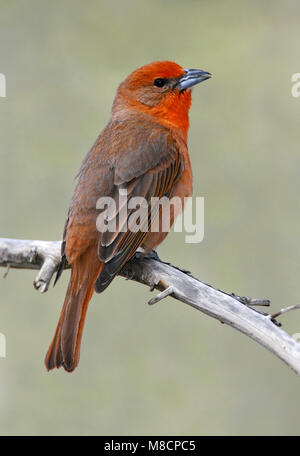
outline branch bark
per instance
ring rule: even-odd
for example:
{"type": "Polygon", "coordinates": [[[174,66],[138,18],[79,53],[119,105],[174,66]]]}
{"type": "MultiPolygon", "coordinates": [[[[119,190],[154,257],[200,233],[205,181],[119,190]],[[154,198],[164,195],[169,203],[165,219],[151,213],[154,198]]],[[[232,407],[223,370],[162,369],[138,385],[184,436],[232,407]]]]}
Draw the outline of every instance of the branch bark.
{"type": "MultiPolygon", "coordinates": [[[[228,294],[203,283],[186,272],[154,257],[146,257],[136,254],[123,268],[120,275],[128,279],[133,280],[148,286],[152,289],[156,288],[162,292],[150,300],[148,304],[153,304],[169,296],[189,305],[218,320],[238,330],[268,349],[289,366],[298,374],[300,374],[300,344],[280,328],[272,316],[253,309],[245,304],[249,303],[257,304],[257,300],[253,300],[228,294]]],[[[47,292],[52,277],[58,266],[60,259],[60,240],[55,242],[10,239],[0,238],[0,266],[13,268],[30,269],[39,269],[38,274],[34,281],[34,287],[42,292],[47,292]]],[[[258,303],[267,304],[266,299],[258,303]]]]}

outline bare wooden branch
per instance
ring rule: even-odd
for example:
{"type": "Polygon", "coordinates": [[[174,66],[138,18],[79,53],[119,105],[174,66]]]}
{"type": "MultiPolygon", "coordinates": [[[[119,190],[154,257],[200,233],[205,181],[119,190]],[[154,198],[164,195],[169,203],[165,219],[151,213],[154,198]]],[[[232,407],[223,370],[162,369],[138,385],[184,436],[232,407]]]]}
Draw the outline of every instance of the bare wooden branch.
{"type": "Polygon", "coordinates": [[[295,305],[284,308],[277,312],[272,315],[271,314],[271,318],[275,319],[279,317],[279,316],[284,314],[293,310],[300,309],[300,304],[296,304],[298,305],[295,305]]]}
{"type": "Polygon", "coordinates": [[[148,303],[150,305],[152,305],[173,294],[173,289],[172,284],[165,289],[165,290],[161,292],[155,297],[149,300],[148,303]]]}
{"type": "MultiPolygon", "coordinates": [[[[138,254],[127,263],[119,275],[146,285],[151,289],[155,288],[163,292],[149,301],[150,305],[166,297],[171,296],[238,330],[268,349],[289,366],[298,374],[300,374],[300,344],[279,327],[273,316],[258,312],[244,303],[268,303],[268,300],[253,300],[228,294],[203,283],[186,272],[167,263],[162,262],[157,258],[144,258],[138,254]]],[[[0,266],[13,268],[30,269],[40,270],[34,282],[34,287],[42,292],[47,291],[52,277],[58,266],[60,259],[60,250],[61,242],[56,242],[21,240],[0,238],[0,266]]]]}
{"type": "Polygon", "coordinates": [[[0,266],[4,266],[12,268],[31,269],[39,269],[39,272],[34,282],[34,287],[42,292],[47,292],[52,277],[57,267],[60,260],[61,241],[51,242],[34,240],[34,241],[0,238],[0,266]]]}

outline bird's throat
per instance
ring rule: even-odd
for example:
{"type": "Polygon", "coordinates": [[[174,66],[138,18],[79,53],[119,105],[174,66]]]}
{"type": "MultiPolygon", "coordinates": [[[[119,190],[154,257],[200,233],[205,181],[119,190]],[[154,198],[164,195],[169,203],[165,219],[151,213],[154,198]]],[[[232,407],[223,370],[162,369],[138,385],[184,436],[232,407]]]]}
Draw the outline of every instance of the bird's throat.
{"type": "Polygon", "coordinates": [[[150,113],[159,119],[160,122],[166,125],[174,127],[178,129],[187,136],[189,125],[189,111],[191,104],[191,90],[186,90],[188,91],[179,92],[168,96],[163,102],[156,106],[150,108],[150,113]]]}

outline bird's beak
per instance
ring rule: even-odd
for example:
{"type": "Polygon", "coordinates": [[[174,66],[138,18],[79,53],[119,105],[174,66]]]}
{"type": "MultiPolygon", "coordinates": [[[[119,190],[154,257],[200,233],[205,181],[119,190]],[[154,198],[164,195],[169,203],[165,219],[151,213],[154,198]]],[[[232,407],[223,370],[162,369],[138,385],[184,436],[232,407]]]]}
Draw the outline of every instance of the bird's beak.
{"type": "Polygon", "coordinates": [[[210,78],[212,75],[208,72],[196,69],[184,69],[185,73],[179,80],[179,86],[181,90],[187,89],[190,88],[195,85],[210,78]]]}

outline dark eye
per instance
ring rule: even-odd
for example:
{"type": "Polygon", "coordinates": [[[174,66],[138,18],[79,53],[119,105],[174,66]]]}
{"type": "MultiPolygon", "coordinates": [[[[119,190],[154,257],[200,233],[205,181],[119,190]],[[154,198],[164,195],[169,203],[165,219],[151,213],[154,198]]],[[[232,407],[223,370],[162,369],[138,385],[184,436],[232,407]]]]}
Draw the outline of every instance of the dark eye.
{"type": "Polygon", "coordinates": [[[154,80],[154,85],[160,88],[164,86],[166,82],[166,80],[162,78],[158,78],[154,80]]]}

